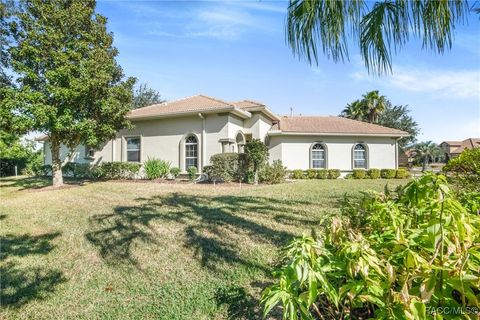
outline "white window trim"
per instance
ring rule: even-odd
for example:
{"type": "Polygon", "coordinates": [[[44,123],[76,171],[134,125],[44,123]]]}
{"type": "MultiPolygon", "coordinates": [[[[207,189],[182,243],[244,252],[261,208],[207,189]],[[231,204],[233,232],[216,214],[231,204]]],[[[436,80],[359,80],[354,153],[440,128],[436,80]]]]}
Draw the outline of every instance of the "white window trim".
{"type": "Polygon", "coordinates": [[[188,170],[187,163],[187,159],[196,159],[196,164],[197,170],[200,170],[199,162],[200,156],[200,145],[198,137],[194,134],[193,133],[185,136],[184,141],[183,148],[184,166],[184,170],[186,171],[188,170]],[[187,157],[186,153],[186,149],[188,145],[196,145],[196,149],[197,153],[196,157],[187,157]],[[188,143],[186,142],[189,137],[193,137],[196,139],[196,143],[188,143]]]}
{"type": "Polygon", "coordinates": [[[369,157],[370,159],[369,153],[369,149],[368,145],[364,142],[356,142],[352,147],[351,157],[352,163],[352,169],[363,169],[368,170],[369,168],[369,157]],[[365,153],[364,151],[365,157],[365,166],[363,167],[355,167],[355,147],[358,145],[362,145],[365,149],[365,153]]]}
{"type": "Polygon", "coordinates": [[[309,168],[312,169],[328,169],[328,150],[327,146],[324,142],[320,141],[317,141],[312,143],[309,149],[309,160],[310,158],[309,164],[309,168]],[[313,147],[318,144],[319,144],[323,147],[324,151],[324,162],[325,164],[323,168],[314,168],[313,165],[313,147]]]}
{"type": "Polygon", "coordinates": [[[123,162],[142,163],[143,161],[143,136],[141,135],[124,135],[126,136],[122,136],[122,144],[124,147],[122,151],[122,160],[123,162]],[[128,150],[127,139],[129,139],[130,138],[139,138],[140,140],[139,161],[128,161],[128,150]]]}

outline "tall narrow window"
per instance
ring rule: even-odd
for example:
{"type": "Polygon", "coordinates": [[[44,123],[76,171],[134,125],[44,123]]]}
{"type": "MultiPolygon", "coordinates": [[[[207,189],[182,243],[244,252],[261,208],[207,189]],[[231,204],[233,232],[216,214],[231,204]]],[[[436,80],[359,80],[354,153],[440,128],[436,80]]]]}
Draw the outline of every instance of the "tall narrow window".
{"type": "Polygon", "coordinates": [[[188,137],[185,141],[185,167],[186,171],[189,167],[196,167],[198,170],[198,142],[196,137],[192,135],[188,137]]]}
{"type": "Polygon", "coordinates": [[[127,161],[130,162],[140,162],[140,151],[141,153],[140,137],[128,137],[126,138],[127,150],[127,161]]]}
{"type": "Polygon", "coordinates": [[[366,169],[367,167],[367,154],[366,147],[362,144],[356,144],[354,148],[353,160],[354,162],[354,168],[362,168],[366,169]]]}
{"type": "Polygon", "coordinates": [[[320,143],[317,143],[312,146],[311,150],[312,168],[316,169],[325,168],[326,166],[325,155],[326,155],[324,146],[320,143]]]}

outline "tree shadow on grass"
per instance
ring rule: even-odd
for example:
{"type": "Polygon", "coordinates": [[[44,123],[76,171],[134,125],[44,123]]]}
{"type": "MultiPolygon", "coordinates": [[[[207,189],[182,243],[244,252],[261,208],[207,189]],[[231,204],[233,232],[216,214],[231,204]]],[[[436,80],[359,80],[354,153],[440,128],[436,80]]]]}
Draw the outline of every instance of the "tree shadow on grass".
{"type": "MultiPolygon", "coordinates": [[[[123,206],[114,208],[114,213],[95,215],[90,218],[91,231],[85,234],[86,239],[95,246],[106,261],[115,264],[121,263],[138,264],[133,254],[133,248],[142,243],[156,243],[156,239],[162,238],[162,234],[158,234],[155,224],[168,223],[174,223],[182,225],[184,230],[183,246],[192,250],[192,254],[202,265],[215,272],[218,264],[223,263],[244,266],[248,268],[255,268],[264,272],[268,272],[267,268],[261,265],[254,259],[242,256],[239,245],[235,236],[239,234],[248,241],[259,243],[269,243],[278,246],[284,245],[295,236],[291,233],[283,230],[272,217],[277,214],[287,214],[295,211],[295,206],[307,204],[305,202],[289,201],[259,197],[229,196],[195,196],[177,193],[147,198],[138,198],[139,205],[127,207],[123,206]]],[[[292,219],[298,219],[298,216],[292,215],[292,219]]]]}
{"type": "Polygon", "coordinates": [[[247,293],[243,287],[237,286],[233,286],[226,288],[220,288],[215,294],[215,299],[217,306],[221,306],[226,305],[227,309],[227,319],[237,320],[238,319],[262,319],[261,315],[258,309],[258,300],[254,298],[251,294],[247,293]]]}
{"type": "Polygon", "coordinates": [[[0,244],[1,248],[0,253],[0,259],[4,259],[10,256],[19,256],[21,257],[32,254],[46,254],[50,252],[54,247],[50,242],[52,240],[61,235],[58,231],[54,233],[50,233],[39,235],[35,235],[33,236],[28,234],[20,235],[16,235],[8,234],[4,236],[0,236],[0,244]]]}
{"type": "Polygon", "coordinates": [[[60,235],[59,232],[33,236],[27,234],[18,236],[9,234],[1,237],[0,240],[1,247],[0,254],[0,259],[1,263],[0,268],[0,306],[18,307],[28,302],[33,299],[40,299],[45,297],[47,293],[53,292],[56,286],[66,280],[63,276],[62,272],[58,270],[51,270],[39,267],[22,267],[15,261],[9,260],[12,258],[24,257],[30,255],[46,255],[54,249],[54,245],[49,243],[54,239],[60,235]]]}
{"type": "Polygon", "coordinates": [[[12,187],[20,189],[18,190],[29,189],[36,189],[48,186],[52,184],[51,178],[47,177],[20,177],[16,178],[12,177],[10,178],[1,178],[0,181],[5,187],[12,187]]]}

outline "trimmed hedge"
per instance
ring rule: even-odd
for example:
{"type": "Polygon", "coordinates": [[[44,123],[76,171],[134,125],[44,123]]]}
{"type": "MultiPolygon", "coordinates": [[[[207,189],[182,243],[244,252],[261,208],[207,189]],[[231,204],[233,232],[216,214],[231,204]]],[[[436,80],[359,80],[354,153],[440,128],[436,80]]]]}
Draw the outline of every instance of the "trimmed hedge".
{"type": "Polygon", "coordinates": [[[410,172],[408,171],[404,168],[401,168],[396,170],[396,174],[395,178],[400,179],[405,179],[410,177],[410,172]]]}
{"type": "Polygon", "coordinates": [[[317,174],[316,178],[319,179],[327,179],[328,177],[328,171],[325,169],[319,169],[318,171],[317,169],[317,174]]]}
{"type": "Polygon", "coordinates": [[[291,171],[291,178],[294,179],[305,179],[304,171],[299,169],[298,169],[291,171]]]}
{"type": "Polygon", "coordinates": [[[268,184],[277,184],[282,183],[285,181],[285,177],[287,173],[286,169],[287,168],[283,166],[283,164],[281,160],[275,160],[271,165],[267,163],[267,165],[260,171],[259,178],[260,182],[262,182],[268,184]]]}
{"type": "Polygon", "coordinates": [[[369,169],[368,171],[367,169],[367,174],[370,179],[379,179],[381,175],[381,173],[380,169],[369,169]]]}
{"type": "Polygon", "coordinates": [[[341,173],[339,169],[328,169],[328,179],[336,179],[340,177],[341,173]]]}
{"type": "Polygon", "coordinates": [[[367,174],[366,170],[362,169],[354,169],[352,173],[353,178],[356,179],[363,179],[367,178],[367,174]]]}
{"type": "Polygon", "coordinates": [[[386,179],[394,179],[396,176],[396,170],[394,169],[381,169],[381,178],[386,179]]]}
{"type": "Polygon", "coordinates": [[[242,153],[223,153],[219,154],[215,154],[210,158],[211,166],[205,166],[203,170],[207,175],[209,181],[222,181],[226,182],[237,181],[243,181],[247,173],[248,165],[246,154],[242,153]]]}
{"type": "Polygon", "coordinates": [[[316,179],[317,177],[317,171],[319,170],[315,169],[309,169],[307,170],[306,171],[306,178],[309,179],[316,179]]]}

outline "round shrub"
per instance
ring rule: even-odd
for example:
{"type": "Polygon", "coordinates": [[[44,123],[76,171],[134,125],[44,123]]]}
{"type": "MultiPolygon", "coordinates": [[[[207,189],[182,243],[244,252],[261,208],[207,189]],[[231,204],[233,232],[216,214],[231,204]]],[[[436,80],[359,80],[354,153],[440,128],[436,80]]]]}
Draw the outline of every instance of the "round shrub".
{"type": "Polygon", "coordinates": [[[381,172],[381,178],[386,179],[394,179],[396,176],[396,170],[394,169],[382,169],[381,172]]]}
{"type": "Polygon", "coordinates": [[[181,171],[181,169],[177,167],[172,167],[170,170],[170,175],[174,178],[172,179],[176,179],[180,173],[181,171]]]}
{"type": "Polygon", "coordinates": [[[268,184],[277,184],[281,183],[285,181],[286,171],[286,167],[284,167],[282,161],[280,160],[275,160],[272,164],[268,164],[261,170],[259,175],[260,181],[261,182],[268,184]]]}
{"type": "Polygon", "coordinates": [[[329,169],[328,172],[328,179],[335,179],[339,178],[341,174],[339,169],[329,169]]]}
{"type": "Polygon", "coordinates": [[[369,169],[367,172],[368,177],[371,179],[379,179],[381,174],[381,173],[379,169],[369,169]]]}
{"type": "Polygon", "coordinates": [[[294,179],[304,179],[304,174],[303,170],[296,169],[291,172],[291,178],[294,179]]]}
{"type": "Polygon", "coordinates": [[[316,178],[319,179],[327,179],[328,177],[328,171],[325,169],[319,169],[318,171],[317,169],[317,174],[316,178]]]}
{"type": "Polygon", "coordinates": [[[192,166],[188,168],[187,171],[190,182],[191,181],[195,180],[198,172],[198,169],[196,167],[192,166]]]}
{"type": "Polygon", "coordinates": [[[410,174],[405,168],[401,168],[396,170],[396,178],[399,179],[405,179],[409,177],[410,175],[410,174]]]}
{"type": "Polygon", "coordinates": [[[306,178],[309,179],[316,179],[317,177],[317,171],[319,170],[313,169],[307,169],[306,172],[306,178]]]}
{"type": "Polygon", "coordinates": [[[364,179],[368,176],[366,174],[366,170],[362,169],[354,169],[352,173],[354,179],[364,179]]]}
{"type": "Polygon", "coordinates": [[[248,167],[248,163],[247,159],[246,154],[238,153],[223,153],[219,154],[215,154],[210,158],[211,168],[208,169],[209,172],[207,174],[210,181],[223,181],[227,182],[234,181],[240,181],[244,180],[248,167]]]}

